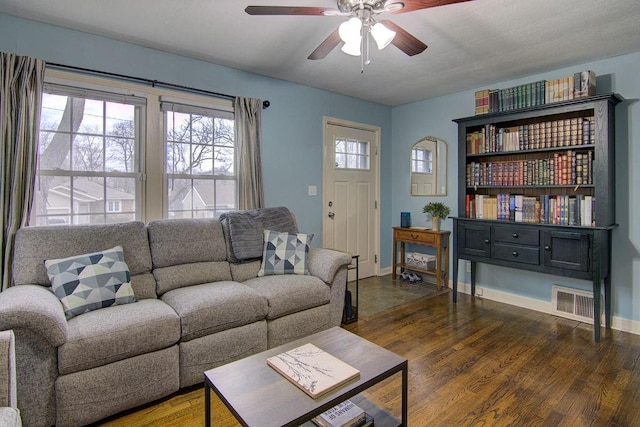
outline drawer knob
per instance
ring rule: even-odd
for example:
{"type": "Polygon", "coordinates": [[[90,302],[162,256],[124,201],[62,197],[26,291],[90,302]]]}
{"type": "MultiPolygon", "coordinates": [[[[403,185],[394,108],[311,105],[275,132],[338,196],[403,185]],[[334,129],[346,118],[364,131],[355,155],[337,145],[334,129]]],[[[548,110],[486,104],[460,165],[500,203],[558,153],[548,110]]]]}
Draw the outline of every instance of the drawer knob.
{"type": "Polygon", "coordinates": [[[548,245],[545,245],[544,248],[546,251],[550,251],[551,249],[552,248],[548,245]]]}
{"type": "Polygon", "coordinates": [[[515,258],[516,257],[518,256],[518,252],[517,251],[513,251],[512,254],[515,258]]]}
{"type": "Polygon", "coordinates": [[[485,239],[484,242],[485,244],[489,244],[490,243],[489,239],[485,239]]]}
{"type": "Polygon", "coordinates": [[[411,234],[411,238],[414,239],[418,239],[419,237],[419,235],[415,235],[411,234]]]}
{"type": "Polygon", "coordinates": [[[514,233],[512,234],[513,238],[518,238],[519,237],[518,233],[514,233]]]}

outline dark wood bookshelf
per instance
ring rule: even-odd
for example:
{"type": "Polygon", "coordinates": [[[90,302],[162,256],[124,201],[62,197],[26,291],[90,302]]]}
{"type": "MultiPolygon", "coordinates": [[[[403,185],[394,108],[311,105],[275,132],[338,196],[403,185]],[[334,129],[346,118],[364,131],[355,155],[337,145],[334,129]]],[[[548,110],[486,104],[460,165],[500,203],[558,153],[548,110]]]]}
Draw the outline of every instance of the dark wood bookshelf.
{"type": "MultiPolygon", "coordinates": [[[[475,275],[477,262],[588,280],[593,282],[594,316],[594,337],[597,342],[600,338],[600,297],[604,281],[604,299],[605,327],[610,328],[610,298],[611,230],[615,225],[615,185],[614,181],[615,143],[614,127],[615,105],[623,99],[618,94],[606,94],[520,109],[479,115],[454,120],[458,125],[458,217],[454,217],[453,271],[454,303],[457,298],[457,276],[459,258],[471,261],[471,293],[475,296],[475,275]],[[564,172],[564,177],[572,182],[551,183],[527,179],[514,185],[485,185],[469,185],[467,178],[470,169],[475,175],[472,181],[486,180],[487,169],[499,162],[512,162],[524,165],[528,161],[552,161],[555,154],[569,151],[587,155],[590,160],[589,184],[575,183],[578,172],[575,164],[564,172]],[[486,130],[486,134],[497,130],[539,123],[558,122],[568,119],[588,121],[591,134],[585,141],[581,132],[570,135],[553,133],[563,139],[547,141],[551,146],[501,151],[488,143],[486,151],[481,153],[468,153],[468,135],[486,130]],[[556,217],[555,209],[549,216],[551,201],[546,207],[549,221],[524,222],[488,217],[479,218],[467,216],[469,199],[496,198],[499,194],[520,195],[537,201],[536,206],[545,206],[544,196],[562,204],[569,212],[569,204],[573,204],[571,223],[568,214],[556,217]],[[582,201],[583,208],[587,200],[594,220],[589,225],[582,225],[578,207],[582,201]],[[579,136],[579,143],[568,145],[566,141],[579,136]],[[485,172],[480,180],[476,175],[485,172]]],[[[500,174],[498,184],[509,183],[500,174]]],[[[550,167],[554,174],[561,174],[557,168],[550,167]]],[[[552,181],[560,181],[556,175],[552,181]]]]}

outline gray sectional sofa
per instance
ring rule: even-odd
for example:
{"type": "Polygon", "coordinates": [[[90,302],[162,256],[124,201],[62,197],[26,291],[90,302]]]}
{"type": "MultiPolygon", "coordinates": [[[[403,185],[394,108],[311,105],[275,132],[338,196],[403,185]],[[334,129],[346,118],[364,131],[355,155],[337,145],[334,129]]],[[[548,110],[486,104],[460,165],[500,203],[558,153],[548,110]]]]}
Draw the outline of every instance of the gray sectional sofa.
{"type": "MultiPolygon", "coordinates": [[[[262,216],[264,212],[287,216],[289,211],[266,210],[239,212],[241,224],[254,233],[238,233],[230,224],[234,214],[220,221],[215,219],[180,219],[83,226],[30,227],[19,230],[16,239],[13,277],[15,285],[0,294],[0,329],[13,329],[16,339],[18,404],[24,426],[74,426],[87,424],[168,395],[181,388],[203,382],[203,371],[339,324],[342,316],[347,269],[351,256],[334,250],[311,248],[308,255],[309,275],[294,274],[258,276],[261,258],[238,259],[234,250],[247,254],[246,245],[263,245],[254,241],[269,224],[262,216]],[[137,302],[98,309],[67,319],[59,300],[51,290],[43,261],[104,250],[118,245],[122,247],[137,302]]],[[[289,231],[295,231],[295,217],[284,222],[289,231]]]]}

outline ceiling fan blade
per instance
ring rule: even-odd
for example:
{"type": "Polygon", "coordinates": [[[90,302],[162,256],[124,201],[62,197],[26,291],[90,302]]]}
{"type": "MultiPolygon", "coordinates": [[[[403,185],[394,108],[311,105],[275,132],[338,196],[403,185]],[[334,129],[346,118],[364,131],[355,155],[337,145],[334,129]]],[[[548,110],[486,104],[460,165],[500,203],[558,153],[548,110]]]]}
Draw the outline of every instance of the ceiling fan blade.
{"type": "Polygon", "coordinates": [[[336,29],[311,53],[307,58],[311,60],[316,60],[325,58],[341,41],[338,29],[336,29]]]}
{"type": "MultiPolygon", "coordinates": [[[[472,0],[400,0],[397,2],[405,4],[401,9],[389,11],[392,13],[404,13],[435,7],[464,2],[472,0]]],[[[393,1],[388,3],[394,3],[393,1]]]]}
{"type": "Polygon", "coordinates": [[[316,7],[300,7],[278,6],[248,6],[244,11],[250,15],[297,15],[320,16],[324,16],[324,12],[334,12],[338,11],[335,9],[316,7]]]}
{"type": "Polygon", "coordinates": [[[409,33],[401,27],[389,20],[382,20],[381,23],[391,30],[395,31],[396,34],[391,43],[409,56],[413,56],[422,53],[427,47],[427,45],[409,33]]]}

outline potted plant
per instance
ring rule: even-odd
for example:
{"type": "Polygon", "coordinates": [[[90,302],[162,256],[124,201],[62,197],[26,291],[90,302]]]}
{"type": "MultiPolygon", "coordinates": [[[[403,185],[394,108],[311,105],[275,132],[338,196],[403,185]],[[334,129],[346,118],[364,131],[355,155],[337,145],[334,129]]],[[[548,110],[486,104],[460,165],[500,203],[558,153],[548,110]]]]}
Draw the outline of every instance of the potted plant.
{"type": "Polygon", "coordinates": [[[432,229],[435,231],[439,231],[439,223],[440,219],[446,218],[450,213],[450,208],[442,202],[431,202],[423,207],[423,213],[431,214],[432,224],[432,229]]]}

